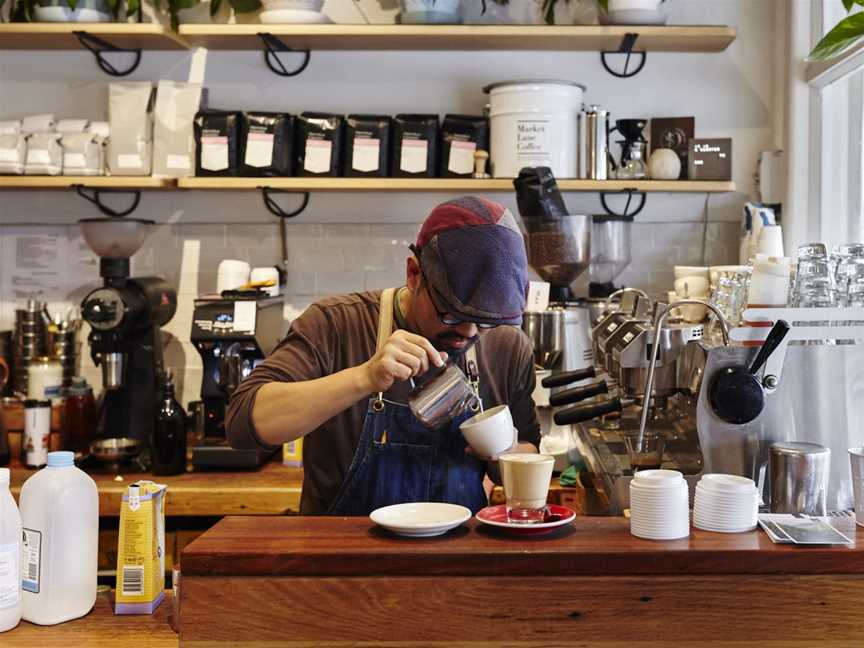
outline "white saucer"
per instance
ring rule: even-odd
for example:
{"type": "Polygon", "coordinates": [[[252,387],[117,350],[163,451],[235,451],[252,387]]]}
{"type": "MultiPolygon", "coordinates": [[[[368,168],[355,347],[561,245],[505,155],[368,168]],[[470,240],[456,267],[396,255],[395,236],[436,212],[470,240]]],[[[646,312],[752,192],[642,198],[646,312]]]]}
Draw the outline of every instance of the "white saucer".
{"type": "Polygon", "coordinates": [[[329,24],[333,21],[325,14],[318,12],[303,10],[291,10],[284,9],[280,10],[274,10],[262,11],[259,16],[261,23],[268,24],[329,24]]]}
{"type": "Polygon", "coordinates": [[[369,515],[372,521],[398,535],[409,537],[432,537],[440,535],[459,526],[472,517],[472,513],[468,508],[453,504],[433,502],[417,502],[400,504],[383,507],[375,510],[369,515]]]}
{"type": "Polygon", "coordinates": [[[605,20],[608,24],[619,25],[665,25],[668,19],[665,13],[661,10],[635,10],[610,11],[606,16],[605,20]]]}

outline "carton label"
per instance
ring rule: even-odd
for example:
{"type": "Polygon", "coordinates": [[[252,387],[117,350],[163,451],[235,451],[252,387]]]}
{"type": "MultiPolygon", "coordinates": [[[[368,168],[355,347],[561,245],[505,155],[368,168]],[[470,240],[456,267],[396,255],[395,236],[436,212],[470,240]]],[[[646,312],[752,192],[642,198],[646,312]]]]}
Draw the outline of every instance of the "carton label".
{"type": "Polygon", "coordinates": [[[15,607],[18,604],[20,596],[20,576],[21,572],[19,566],[20,546],[18,542],[0,546],[0,609],[15,607]]]}
{"type": "Polygon", "coordinates": [[[24,528],[22,536],[22,552],[21,550],[22,561],[21,568],[22,588],[27,591],[38,594],[40,590],[41,560],[41,545],[42,535],[40,531],[24,528]]]}

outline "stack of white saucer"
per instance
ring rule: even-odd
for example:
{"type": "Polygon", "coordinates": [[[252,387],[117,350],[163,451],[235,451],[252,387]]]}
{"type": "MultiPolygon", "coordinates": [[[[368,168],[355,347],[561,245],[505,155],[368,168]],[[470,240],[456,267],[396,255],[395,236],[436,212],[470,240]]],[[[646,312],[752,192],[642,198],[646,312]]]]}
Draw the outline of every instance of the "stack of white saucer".
{"type": "Polygon", "coordinates": [[[739,476],[723,474],[709,474],[702,477],[696,487],[694,506],[694,526],[703,530],[730,533],[738,533],[752,530],[757,524],[759,497],[758,490],[753,480],[739,476]]]}
{"type": "Polygon", "coordinates": [[[687,483],[680,472],[671,470],[647,470],[636,473],[630,484],[630,522],[632,534],[641,538],[659,540],[671,540],[689,536],[690,523],[689,516],[689,493],[687,483]]]}

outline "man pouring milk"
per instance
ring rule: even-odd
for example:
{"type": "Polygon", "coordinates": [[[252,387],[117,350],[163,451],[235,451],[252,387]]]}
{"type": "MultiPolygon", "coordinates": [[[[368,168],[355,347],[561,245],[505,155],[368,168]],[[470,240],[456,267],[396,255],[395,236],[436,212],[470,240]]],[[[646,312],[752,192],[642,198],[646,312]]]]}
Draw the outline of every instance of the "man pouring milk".
{"type": "Polygon", "coordinates": [[[234,392],[225,424],[233,447],[272,449],[304,436],[302,514],[366,515],[378,507],[404,502],[435,501],[464,505],[475,513],[487,504],[484,475],[497,476],[497,456],[479,456],[466,442],[458,426],[476,413],[469,409],[438,429],[430,429],[414,416],[408,404],[412,379],[451,360],[473,379],[484,408],[508,405],[515,428],[510,451],[536,452],[540,437],[532,396],[535,382],[531,341],[518,328],[527,299],[527,260],[522,236],[511,212],[502,205],[477,197],[465,197],[437,206],[425,220],[407,261],[406,284],[399,288],[334,296],[316,302],[292,323],[289,333],[272,354],[234,392]]]}

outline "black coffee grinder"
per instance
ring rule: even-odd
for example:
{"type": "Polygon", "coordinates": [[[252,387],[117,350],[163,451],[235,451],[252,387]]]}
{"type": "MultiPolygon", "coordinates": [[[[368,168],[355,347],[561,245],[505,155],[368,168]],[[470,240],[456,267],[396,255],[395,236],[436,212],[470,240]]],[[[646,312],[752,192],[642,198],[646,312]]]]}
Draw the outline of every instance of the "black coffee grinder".
{"type": "Polygon", "coordinates": [[[88,341],[94,363],[102,369],[104,391],[96,441],[90,447],[96,460],[121,462],[131,458],[136,451],[147,458],[159,394],[159,378],[163,370],[162,346],[159,331],[175,314],[177,303],[176,291],[160,277],[130,277],[130,257],[141,248],[153,221],[126,218],[95,218],[78,221],[88,246],[100,257],[100,273],[104,285],[86,295],[81,304],[82,317],[91,327],[88,341]]]}

